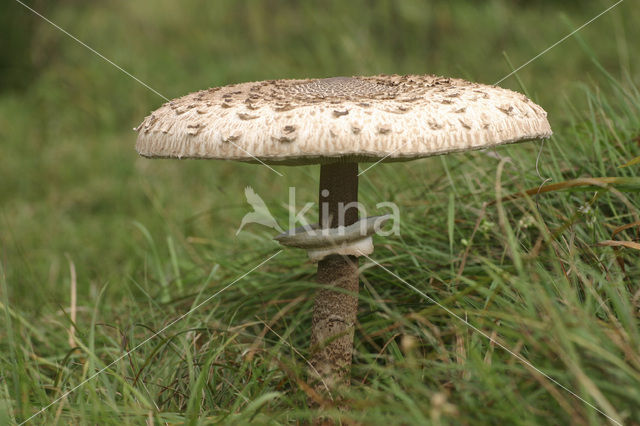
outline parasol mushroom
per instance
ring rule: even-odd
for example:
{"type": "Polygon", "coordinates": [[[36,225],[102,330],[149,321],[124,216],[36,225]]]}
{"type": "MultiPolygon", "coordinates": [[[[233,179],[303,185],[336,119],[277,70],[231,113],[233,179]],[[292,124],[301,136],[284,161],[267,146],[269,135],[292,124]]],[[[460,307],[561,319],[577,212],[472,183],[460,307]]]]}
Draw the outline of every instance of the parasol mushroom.
{"type": "Polygon", "coordinates": [[[311,363],[322,379],[313,385],[319,391],[349,383],[358,290],[358,256],[372,253],[371,234],[386,218],[358,218],[357,200],[358,182],[358,163],[403,161],[447,153],[485,148],[498,145],[548,137],[552,134],[545,111],[522,94],[498,87],[429,75],[380,75],[369,77],[339,77],[323,79],[275,80],[236,84],[204,90],[170,101],[145,118],[138,128],[137,152],[144,157],[205,158],[291,166],[320,164],[320,209],[318,229],[299,228],[275,237],[283,244],[307,249],[312,260],[317,262],[317,281],[323,285],[315,297],[311,335],[311,363]]]}

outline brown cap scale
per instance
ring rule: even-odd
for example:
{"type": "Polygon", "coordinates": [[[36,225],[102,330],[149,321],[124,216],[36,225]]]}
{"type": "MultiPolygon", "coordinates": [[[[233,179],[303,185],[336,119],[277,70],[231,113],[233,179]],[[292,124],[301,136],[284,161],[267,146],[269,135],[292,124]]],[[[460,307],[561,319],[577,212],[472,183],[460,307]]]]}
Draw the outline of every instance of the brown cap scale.
{"type": "Polygon", "coordinates": [[[319,225],[313,230],[292,230],[276,238],[283,244],[307,249],[312,260],[318,261],[317,281],[323,285],[315,299],[311,337],[311,379],[316,390],[321,392],[348,384],[357,308],[358,280],[357,256],[373,252],[371,236],[375,217],[358,220],[358,209],[344,209],[344,205],[357,202],[358,162],[403,161],[453,152],[485,148],[504,144],[549,137],[552,133],[544,110],[521,94],[503,88],[430,75],[380,75],[369,77],[342,77],[300,80],[275,80],[237,84],[201,91],[170,101],[144,119],[138,128],[137,151],[145,157],[204,158],[289,165],[321,164],[319,198],[321,204],[319,225]]]}

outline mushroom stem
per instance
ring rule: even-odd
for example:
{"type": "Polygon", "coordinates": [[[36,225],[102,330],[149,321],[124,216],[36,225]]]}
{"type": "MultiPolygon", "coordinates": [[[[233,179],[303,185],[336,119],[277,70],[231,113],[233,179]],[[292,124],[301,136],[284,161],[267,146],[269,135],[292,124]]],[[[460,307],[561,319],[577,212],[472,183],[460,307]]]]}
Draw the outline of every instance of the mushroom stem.
{"type": "MultiPolygon", "coordinates": [[[[313,312],[311,342],[311,363],[315,370],[311,372],[311,381],[315,390],[321,395],[342,385],[348,386],[350,382],[350,370],[352,359],[354,330],[357,312],[359,284],[358,273],[358,259],[354,256],[331,255],[319,261],[317,272],[317,281],[324,286],[316,295],[313,312]]],[[[328,228],[351,225],[358,220],[357,198],[358,186],[358,163],[335,163],[321,166],[319,194],[320,210],[320,227],[328,228]]]]}

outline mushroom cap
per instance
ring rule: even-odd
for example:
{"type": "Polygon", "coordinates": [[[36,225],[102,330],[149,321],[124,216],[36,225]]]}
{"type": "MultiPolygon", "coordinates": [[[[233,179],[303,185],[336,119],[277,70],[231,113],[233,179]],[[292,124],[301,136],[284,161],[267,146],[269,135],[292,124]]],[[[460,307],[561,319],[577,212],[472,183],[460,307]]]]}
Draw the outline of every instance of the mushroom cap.
{"type": "Polygon", "coordinates": [[[545,111],[522,94],[503,88],[430,75],[381,75],[369,77],[338,77],[322,79],[274,80],[236,84],[199,91],[168,102],[148,116],[136,129],[138,133],[136,148],[139,154],[146,157],[205,158],[294,165],[341,162],[402,161],[459,151],[485,148],[503,144],[550,137],[552,133],[545,111]]]}

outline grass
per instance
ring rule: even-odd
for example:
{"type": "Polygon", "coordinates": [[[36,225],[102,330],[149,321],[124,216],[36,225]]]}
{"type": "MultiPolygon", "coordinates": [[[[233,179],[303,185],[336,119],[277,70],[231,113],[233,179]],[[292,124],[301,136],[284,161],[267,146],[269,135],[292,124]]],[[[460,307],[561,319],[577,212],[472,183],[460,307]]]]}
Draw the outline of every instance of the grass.
{"type": "MultiPolygon", "coordinates": [[[[547,109],[556,135],[541,150],[534,143],[375,167],[361,176],[360,199],[372,209],[379,201],[393,201],[401,207],[400,236],[377,237],[373,262],[361,259],[362,279],[349,412],[323,412],[345,424],[603,424],[608,419],[588,405],[625,424],[640,424],[640,270],[636,248],[600,245],[608,240],[638,242],[638,225],[620,228],[639,221],[640,166],[619,167],[640,155],[640,61],[631,53],[637,48],[639,11],[627,2],[503,83],[528,94],[547,109]],[[433,299],[539,369],[531,368],[433,303],[433,299]],[[540,370],[584,399],[586,404],[551,382],[540,370]],[[428,299],[407,286],[389,270],[427,295],[428,299]]],[[[0,92],[0,296],[0,424],[22,422],[280,250],[268,229],[251,225],[236,238],[235,232],[247,208],[242,193],[249,184],[262,196],[281,223],[286,223],[288,187],[296,184],[298,203],[316,202],[317,167],[278,168],[284,178],[259,165],[136,159],[132,128],[162,100],[46,24],[32,21],[28,38],[31,84],[14,84],[0,92]],[[77,307],[74,322],[70,308],[71,264],[77,272],[77,307]]],[[[492,2],[335,2],[319,9],[306,2],[133,2],[118,1],[88,6],[69,1],[43,7],[48,17],[170,98],[207,86],[265,78],[385,73],[432,72],[492,83],[518,66],[605,8],[610,3],[492,2]]],[[[274,424],[310,421],[318,414],[306,408],[306,364],[315,270],[302,253],[287,249],[33,419],[41,424],[245,423],[274,424]]],[[[26,11],[2,5],[21,23],[26,11]]]]}

